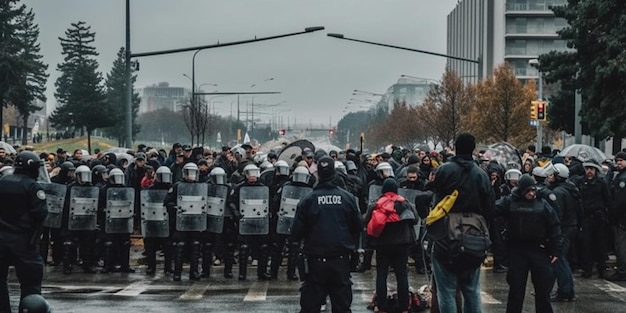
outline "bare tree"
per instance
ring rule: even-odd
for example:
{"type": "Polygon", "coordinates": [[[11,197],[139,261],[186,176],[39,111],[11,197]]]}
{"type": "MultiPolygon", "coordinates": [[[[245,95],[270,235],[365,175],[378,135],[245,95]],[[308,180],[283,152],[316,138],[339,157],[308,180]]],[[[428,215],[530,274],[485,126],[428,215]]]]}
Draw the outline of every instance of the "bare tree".
{"type": "Polygon", "coordinates": [[[186,127],[188,129],[191,139],[191,145],[197,145],[204,144],[204,135],[208,126],[209,115],[205,99],[198,99],[196,96],[195,102],[191,96],[179,104],[182,110],[183,119],[186,127]]]}

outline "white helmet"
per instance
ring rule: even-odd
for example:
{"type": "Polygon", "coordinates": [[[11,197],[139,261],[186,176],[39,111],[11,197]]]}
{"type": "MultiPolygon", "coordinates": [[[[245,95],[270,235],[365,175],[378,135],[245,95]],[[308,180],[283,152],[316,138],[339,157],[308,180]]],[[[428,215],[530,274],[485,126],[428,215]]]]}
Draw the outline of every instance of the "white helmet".
{"type": "Polygon", "coordinates": [[[8,165],[6,166],[2,166],[4,167],[0,168],[0,177],[7,175],[12,175],[14,172],[14,168],[12,166],[8,166],[8,165]]]}
{"type": "Polygon", "coordinates": [[[521,171],[520,171],[517,169],[510,169],[506,171],[504,177],[505,180],[519,180],[522,175],[521,171]]]}
{"type": "Polygon", "coordinates": [[[303,166],[297,166],[293,172],[292,177],[292,181],[294,182],[298,182],[306,184],[308,184],[310,178],[310,174],[307,168],[303,166]]]}
{"type": "Polygon", "coordinates": [[[92,181],[92,173],[90,169],[85,165],[81,165],[76,168],[75,173],[76,178],[78,182],[83,184],[86,183],[91,183],[92,181]]]}
{"type": "Polygon", "coordinates": [[[220,185],[225,185],[226,183],[226,173],[224,169],[220,167],[214,167],[209,174],[211,178],[213,183],[220,185]]]}
{"type": "Polygon", "coordinates": [[[288,176],[289,174],[289,166],[287,162],[283,160],[278,160],[274,165],[278,174],[279,175],[284,176],[288,176]]]}
{"type": "Polygon", "coordinates": [[[156,174],[156,181],[163,183],[172,183],[172,174],[170,169],[166,166],[161,166],[157,169],[156,174]]]}
{"type": "Polygon", "coordinates": [[[532,171],[532,175],[537,177],[546,178],[548,174],[547,175],[547,170],[542,167],[538,166],[536,167],[534,167],[532,171]]]}
{"type": "Polygon", "coordinates": [[[197,164],[190,162],[184,165],[182,170],[183,178],[188,180],[189,181],[195,181],[198,179],[198,175],[199,171],[197,164]]]}
{"type": "Polygon", "coordinates": [[[272,163],[267,160],[264,160],[260,165],[261,170],[271,169],[275,166],[272,163]]]}
{"type": "Polygon", "coordinates": [[[376,167],[376,171],[379,177],[381,178],[394,177],[394,174],[393,169],[389,163],[387,162],[380,162],[376,167]]]}
{"type": "Polygon", "coordinates": [[[566,179],[568,178],[570,173],[569,169],[566,165],[559,163],[552,165],[552,172],[554,175],[560,177],[558,178],[566,179]]]}
{"type": "Polygon", "coordinates": [[[347,174],[346,166],[345,166],[343,162],[339,161],[335,161],[334,165],[336,170],[341,172],[345,174],[347,174]]]}
{"type": "Polygon", "coordinates": [[[113,168],[109,173],[109,180],[112,184],[117,185],[124,185],[125,177],[123,172],[118,168],[113,168]]]}
{"type": "Polygon", "coordinates": [[[247,177],[259,177],[260,175],[260,170],[256,165],[252,164],[249,164],[245,166],[243,170],[243,174],[247,177]]]}

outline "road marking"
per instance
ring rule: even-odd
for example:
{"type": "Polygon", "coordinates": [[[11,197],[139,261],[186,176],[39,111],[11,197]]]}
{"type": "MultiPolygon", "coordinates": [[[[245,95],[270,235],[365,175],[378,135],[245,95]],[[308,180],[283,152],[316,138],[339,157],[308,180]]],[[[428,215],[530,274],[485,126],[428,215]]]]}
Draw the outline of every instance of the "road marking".
{"type": "Polygon", "coordinates": [[[250,288],[249,288],[247,293],[243,301],[246,302],[265,301],[267,297],[267,293],[269,282],[265,281],[263,282],[254,282],[250,288]]]}
{"type": "Polygon", "coordinates": [[[119,296],[137,296],[143,292],[147,290],[148,285],[150,285],[151,281],[139,281],[131,284],[122,290],[114,294],[114,295],[119,296]]]}
{"type": "Polygon", "coordinates": [[[610,296],[623,302],[626,302],[626,288],[623,287],[614,283],[607,281],[602,282],[604,283],[594,283],[595,286],[599,289],[605,292],[610,295],[610,296]]]}
{"type": "Polygon", "coordinates": [[[202,298],[204,294],[211,284],[209,283],[205,284],[199,283],[193,283],[187,290],[187,291],[178,298],[181,300],[198,300],[202,298]]]}
{"type": "Polygon", "coordinates": [[[488,293],[484,291],[481,291],[481,302],[484,304],[502,304],[502,302],[501,302],[496,299],[491,295],[488,293]]]}

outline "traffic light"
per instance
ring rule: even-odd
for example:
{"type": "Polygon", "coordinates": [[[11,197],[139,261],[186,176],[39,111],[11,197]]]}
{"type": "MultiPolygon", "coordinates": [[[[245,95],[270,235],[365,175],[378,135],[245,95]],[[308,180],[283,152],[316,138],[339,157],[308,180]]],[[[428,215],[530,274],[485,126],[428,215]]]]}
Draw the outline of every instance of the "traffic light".
{"type": "Polygon", "coordinates": [[[280,129],[279,134],[281,136],[285,136],[285,129],[280,129]]]}
{"type": "Polygon", "coordinates": [[[332,136],[333,135],[335,130],[333,129],[329,129],[329,136],[332,136]]]}
{"type": "Polygon", "coordinates": [[[541,101],[537,103],[537,120],[541,121],[545,121],[547,116],[546,111],[547,107],[547,103],[543,101],[541,101]]]}
{"type": "Polygon", "coordinates": [[[530,112],[530,116],[531,120],[537,120],[538,114],[538,101],[532,101],[531,103],[530,112]]]}

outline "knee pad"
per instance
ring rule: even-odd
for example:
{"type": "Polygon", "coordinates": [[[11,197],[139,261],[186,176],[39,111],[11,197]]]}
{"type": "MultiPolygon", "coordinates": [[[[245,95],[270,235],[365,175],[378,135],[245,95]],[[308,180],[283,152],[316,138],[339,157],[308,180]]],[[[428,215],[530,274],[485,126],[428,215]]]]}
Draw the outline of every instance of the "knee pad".
{"type": "Polygon", "coordinates": [[[246,244],[242,244],[240,247],[241,250],[248,250],[249,248],[250,247],[246,244]]]}
{"type": "Polygon", "coordinates": [[[107,241],[104,243],[104,247],[107,248],[109,248],[113,246],[113,242],[111,241],[107,241]]]}
{"type": "Polygon", "coordinates": [[[63,244],[64,247],[70,247],[74,245],[75,244],[71,241],[64,241],[63,244]]]}

